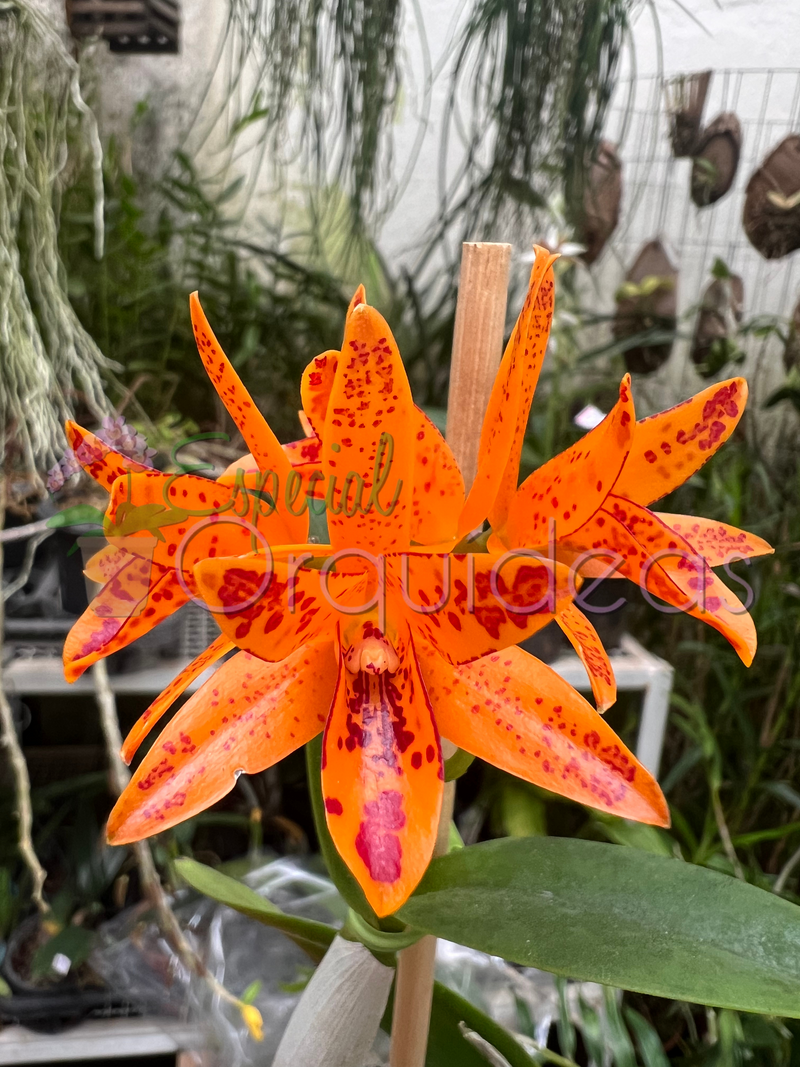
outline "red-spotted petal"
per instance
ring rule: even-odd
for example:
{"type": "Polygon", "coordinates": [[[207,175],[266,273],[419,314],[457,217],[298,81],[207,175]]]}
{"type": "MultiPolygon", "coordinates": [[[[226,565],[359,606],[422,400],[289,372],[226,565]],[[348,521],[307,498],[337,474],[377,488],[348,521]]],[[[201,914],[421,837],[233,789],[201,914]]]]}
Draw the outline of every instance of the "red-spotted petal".
{"type": "MultiPolygon", "coordinates": [[[[273,471],[282,487],[286,484],[291,466],[277,438],[256,406],[235,370],[226,356],[212,331],[200,304],[197,292],[190,296],[190,307],[195,337],[200,355],[209,376],[222,401],[242,434],[261,471],[273,471]]],[[[308,514],[299,516],[283,513],[289,532],[289,542],[301,542],[306,540],[308,531],[308,514]]]]}
{"type": "Polygon", "coordinates": [[[94,662],[128,645],[151,630],[185,603],[189,599],[181,588],[174,571],[163,568],[143,557],[133,555],[95,597],[67,635],[63,652],[65,678],[70,682],[74,681],[94,662]]]}
{"type": "Polygon", "coordinates": [[[730,436],[742,415],[748,397],[748,386],[743,378],[735,378],[710,387],[677,406],[637,422],[629,456],[614,489],[616,495],[647,505],[661,498],[683,483],[703,465],[730,436]]]}
{"type": "Polygon", "coordinates": [[[521,552],[453,554],[428,553],[416,550],[387,560],[387,582],[395,604],[405,613],[416,639],[427,642],[452,663],[463,663],[524,640],[548,624],[573,596],[568,569],[521,552]]]}
{"type": "Polygon", "coordinates": [[[269,496],[273,484],[266,476],[257,473],[232,486],[191,475],[171,475],[155,471],[127,475],[114,483],[107,513],[107,526],[113,534],[129,533],[124,545],[134,551],[139,536],[149,544],[153,537],[157,538],[152,559],[161,566],[182,569],[184,580],[191,589],[193,581],[192,568],[199,559],[237,555],[252,552],[254,548],[291,543],[285,513],[278,511],[269,496]]]}
{"type": "Polygon", "coordinates": [[[413,440],[415,419],[413,399],[399,352],[387,323],[374,308],[361,303],[353,310],[346,323],[344,340],[329,400],[324,429],[322,470],[326,479],[337,479],[327,515],[330,541],[334,549],[359,548],[376,553],[401,550],[410,543],[414,462],[413,440]]]}
{"type": "Polygon", "coordinates": [[[606,553],[619,562],[619,571],[650,594],[714,627],[728,639],[746,665],[751,664],[757,643],[754,625],[745,608],[684,539],[645,508],[631,501],[612,496],[604,507],[572,538],[567,547],[579,550],[588,548],[599,555],[606,553]]]}
{"type": "Polygon", "coordinates": [[[413,513],[411,523],[411,539],[421,544],[432,544],[456,540],[458,530],[458,517],[464,505],[465,492],[463,478],[453,455],[443,436],[432,422],[420,409],[415,408],[416,421],[414,439],[415,462],[413,480],[413,513]]]}
{"type": "Polygon", "coordinates": [[[314,358],[304,370],[301,381],[301,398],[304,412],[312,429],[318,436],[324,430],[329,398],[341,353],[336,350],[329,350],[314,358]]]}
{"type": "Polygon", "coordinates": [[[543,546],[547,544],[551,529],[556,540],[562,540],[581,527],[599,508],[612,488],[628,455],[635,422],[630,376],[626,375],[620,386],[619,401],[602,422],[571,447],[546,463],[527,478],[511,502],[505,534],[501,534],[506,544],[513,545],[543,546]]]}
{"type": "Polygon", "coordinates": [[[110,843],[122,844],[147,837],[192,817],[231,791],[240,772],[257,773],[274,764],[316,736],[322,730],[333,693],[335,678],[335,661],[331,643],[305,646],[281,663],[267,665],[244,651],[226,662],[177,712],[144,758],[110,815],[107,832],[110,843]]]}
{"type": "Polygon", "coordinates": [[[198,594],[209,605],[220,628],[237,646],[271,662],[280,661],[307,643],[335,633],[338,625],[349,623],[359,607],[366,606],[370,598],[368,578],[362,573],[322,573],[320,569],[303,567],[303,553],[298,553],[297,558],[287,561],[254,555],[231,559],[203,559],[195,566],[195,578],[198,594]]]}
{"type": "Polygon", "coordinates": [[[106,490],[110,490],[115,480],[130,471],[139,472],[153,470],[149,465],[136,462],[107,445],[94,434],[71,421],[67,421],[65,429],[69,445],[74,452],[76,458],[86,472],[106,490]]]}
{"type": "Polygon", "coordinates": [[[627,818],[666,827],[670,821],[667,805],[659,786],[594,709],[555,672],[519,648],[511,648],[463,667],[453,667],[430,648],[420,648],[420,666],[441,733],[455,745],[518,777],[583,804],[627,818]]]}
{"type": "Polygon", "coordinates": [[[552,264],[559,257],[537,246],[526,299],[505,351],[493,388],[482,425],[477,472],[458,522],[458,537],[467,534],[491,515],[495,526],[502,526],[518,483],[520,455],[530,406],[546,351],[553,311],[554,287],[552,264]]]}
{"type": "Polygon", "coordinates": [[[616,682],[608,655],[597,632],[587,617],[573,604],[568,604],[559,613],[557,617],[558,624],[569,640],[582,662],[588,674],[598,711],[602,714],[615,703],[617,696],[616,682]]]}
{"type": "Polygon", "coordinates": [[[184,668],[149,706],[129,732],[123,744],[120,755],[125,763],[129,764],[143,740],[180,695],[207,669],[235,647],[225,635],[220,635],[215,641],[184,668]]]}
{"type": "Polygon", "coordinates": [[[660,513],[655,513],[660,521],[687,541],[694,551],[705,558],[711,566],[719,566],[738,559],[756,557],[771,554],[775,551],[767,542],[753,534],[723,523],[699,517],[660,513]]]}
{"type": "Polygon", "coordinates": [[[349,672],[340,658],[337,688],[323,743],[322,783],[329,830],[339,852],[358,881],[375,912],[381,917],[390,914],[403,904],[423,876],[434,850],[443,793],[443,764],[439,737],[407,629],[396,649],[401,664],[394,673],[349,672]]]}

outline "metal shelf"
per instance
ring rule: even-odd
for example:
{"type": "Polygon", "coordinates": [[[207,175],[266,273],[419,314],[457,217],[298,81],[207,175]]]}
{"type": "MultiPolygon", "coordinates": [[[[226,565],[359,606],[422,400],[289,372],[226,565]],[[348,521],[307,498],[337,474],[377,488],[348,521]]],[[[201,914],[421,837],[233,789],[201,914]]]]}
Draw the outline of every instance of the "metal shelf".
{"type": "MultiPolygon", "coordinates": [[[[10,661],[3,671],[4,688],[7,693],[18,695],[93,695],[95,691],[91,673],[87,672],[74,683],[66,683],[60,658],[48,656],[35,657],[21,657],[10,661]]],[[[187,657],[159,661],[158,666],[138,671],[110,675],[109,679],[113,692],[118,695],[140,694],[145,695],[158,695],[190,661],[187,657]]],[[[214,666],[202,673],[185,691],[189,693],[194,692],[213,674],[214,666]]]]}
{"type": "Polygon", "coordinates": [[[23,1064],[46,1064],[95,1059],[120,1059],[136,1056],[154,1056],[204,1048],[207,1044],[205,1036],[197,1025],[166,1018],[113,1018],[87,1020],[74,1027],[53,1035],[37,1033],[20,1026],[13,1025],[0,1030],[0,1065],[23,1064]]]}
{"type": "MultiPolygon", "coordinates": [[[[618,650],[610,656],[619,691],[643,691],[642,711],[636,751],[637,757],[654,775],[658,774],[672,686],[673,668],[667,662],[648,652],[630,635],[623,635],[618,650]]],[[[20,658],[11,661],[3,672],[6,693],[20,695],[92,695],[95,689],[89,671],[71,685],[65,681],[61,661],[54,656],[20,658]]],[[[158,695],[190,661],[184,658],[160,661],[158,667],[110,676],[112,689],[116,695],[140,694],[150,696],[158,695]]],[[[549,665],[576,689],[586,692],[591,689],[584,666],[575,654],[567,654],[549,665]]],[[[212,666],[187,688],[186,693],[193,693],[211,676],[216,668],[212,666]]]]}

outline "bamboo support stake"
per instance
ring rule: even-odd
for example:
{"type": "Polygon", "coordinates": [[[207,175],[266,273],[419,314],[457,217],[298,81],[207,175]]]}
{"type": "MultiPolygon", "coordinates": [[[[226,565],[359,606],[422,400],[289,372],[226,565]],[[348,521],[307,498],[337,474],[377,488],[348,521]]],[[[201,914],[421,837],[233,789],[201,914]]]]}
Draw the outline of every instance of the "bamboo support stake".
{"type": "MultiPolygon", "coordinates": [[[[463,247],[452,356],[446,436],[468,488],[476,475],[480,431],[494,380],[502,357],[511,246],[507,244],[483,243],[465,243],[463,247]]],[[[436,937],[427,936],[398,954],[392,1033],[390,1067],[425,1067],[434,977],[436,937]]],[[[434,856],[447,853],[455,793],[455,782],[446,783],[434,856]]],[[[443,755],[447,759],[456,750],[451,743],[442,739],[443,755]]]]}
{"type": "Polygon", "coordinates": [[[446,437],[461,470],[468,490],[476,474],[480,431],[496,374],[502,357],[511,246],[506,244],[466,243],[462,246],[462,257],[451,366],[446,437]]]}

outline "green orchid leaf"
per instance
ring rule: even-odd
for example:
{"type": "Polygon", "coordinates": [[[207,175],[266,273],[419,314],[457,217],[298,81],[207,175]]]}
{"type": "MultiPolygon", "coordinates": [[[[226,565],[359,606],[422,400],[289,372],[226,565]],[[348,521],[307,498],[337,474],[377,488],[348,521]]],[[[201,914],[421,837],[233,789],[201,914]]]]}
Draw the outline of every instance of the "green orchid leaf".
{"type": "Polygon", "coordinates": [[[42,978],[52,971],[57,956],[63,957],[62,962],[66,961],[64,971],[57,972],[62,976],[78,968],[88,957],[95,942],[96,933],[81,926],[67,925],[47,940],[36,949],[31,966],[31,973],[34,978],[42,978]]]}
{"type": "Polygon", "coordinates": [[[97,508],[87,504],[82,504],[66,508],[47,519],[47,528],[56,529],[76,525],[92,524],[102,526],[104,521],[104,513],[97,508]]]}
{"type": "Polygon", "coordinates": [[[185,857],[175,860],[175,866],[182,879],[193,888],[207,896],[263,924],[280,930],[288,936],[316,962],[321,960],[336,935],[336,930],[327,924],[287,914],[243,883],[192,859],[185,857]]]}
{"type": "Polygon", "coordinates": [[[552,838],[522,838],[492,841],[470,846],[433,860],[415,895],[398,911],[398,917],[417,928],[509,960],[562,975],[674,999],[796,1018],[800,1017],[800,908],[784,899],[733,878],[691,864],[630,848],[588,841],[552,838]]]}

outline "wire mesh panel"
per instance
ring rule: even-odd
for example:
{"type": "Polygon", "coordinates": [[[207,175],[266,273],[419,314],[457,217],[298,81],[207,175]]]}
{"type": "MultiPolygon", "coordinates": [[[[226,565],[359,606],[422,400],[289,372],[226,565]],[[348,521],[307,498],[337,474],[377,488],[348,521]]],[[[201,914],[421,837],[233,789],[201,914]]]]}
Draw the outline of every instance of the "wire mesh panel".
{"type": "MultiPolygon", "coordinates": [[[[619,144],[623,165],[623,200],[620,223],[596,273],[601,304],[607,311],[625,271],[646,241],[661,238],[679,271],[679,315],[685,315],[698,305],[717,257],[744,280],[744,321],[764,315],[788,319],[800,293],[800,271],[797,252],[768,262],[750,243],[741,224],[747,183],[764,159],[787,134],[800,131],[800,70],[714,70],[705,101],[702,124],[707,127],[721,112],[735,112],[741,125],[741,151],[738,169],[730,191],[714,204],[700,208],[691,201],[692,158],[675,159],[670,140],[670,121],[665,100],[665,79],[660,75],[641,77],[620,85],[611,113],[606,136],[619,144]]],[[[747,369],[752,372],[758,364],[761,392],[773,388],[783,375],[778,338],[766,342],[751,337],[744,345],[748,355],[747,369]]],[[[692,321],[684,318],[679,342],[663,376],[677,386],[692,373],[686,358],[692,321]]]]}

